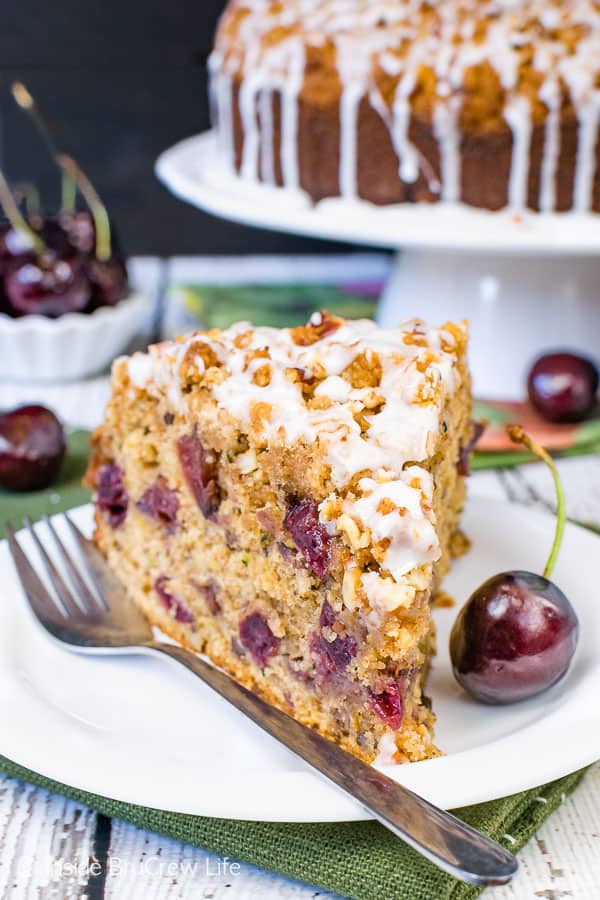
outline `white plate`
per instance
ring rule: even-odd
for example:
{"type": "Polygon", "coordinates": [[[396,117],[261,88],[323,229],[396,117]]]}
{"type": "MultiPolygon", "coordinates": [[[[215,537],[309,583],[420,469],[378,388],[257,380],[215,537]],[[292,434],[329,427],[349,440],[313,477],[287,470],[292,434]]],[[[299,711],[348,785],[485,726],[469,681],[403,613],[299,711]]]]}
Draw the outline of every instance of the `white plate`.
{"type": "MultiPolygon", "coordinates": [[[[37,627],[27,610],[4,541],[0,545],[0,754],[55,780],[114,799],[182,813],[264,821],[344,821],[366,819],[365,812],[183,670],[146,657],[131,658],[81,657],[64,651],[37,627]]],[[[580,644],[570,673],[561,684],[538,698],[510,707],[486,707],[467,698],[452,678],[447,651],[447,637],[457,609],[435,611],[439,632],[439,652],[429,686],[438,716],[437,739],[448,755],[438,759],[385,769],[390,775],[442,807],[451,808],[497,798],[544,783],[600,758],[600,602],[600,541],[595,535],[569,525],[555,578],[576,606],[581,622],[580,644]]],[[[474,498],[468,504],[465,527],[475,541],[473,552],[458,562],[446,586],[456,597],[464,598],[487,577],[505,568],[541,569],[554,530],[551,517],[507,503],[474,498]]],[[[74,516],[87,531],[91,526],[91,509],[84,506],[74,516]]]]}
{"type": "Polygon", "coordinates": [[[580,255],[597,254],[600,249],[600,215],[573,213],[541,214],[479,211],[459,204],[406,204],[381,207],[364,202],[333,199],[314,205],[304,192],[271,187],[245,181],[233,174],[223,162],[213,131],[182,141],[162,154],[156,164],[156,174],[175,195],[215,215],[254,226],[336,240],[394,248],[410,247],[532,254],[557,254],[580,255]]]}

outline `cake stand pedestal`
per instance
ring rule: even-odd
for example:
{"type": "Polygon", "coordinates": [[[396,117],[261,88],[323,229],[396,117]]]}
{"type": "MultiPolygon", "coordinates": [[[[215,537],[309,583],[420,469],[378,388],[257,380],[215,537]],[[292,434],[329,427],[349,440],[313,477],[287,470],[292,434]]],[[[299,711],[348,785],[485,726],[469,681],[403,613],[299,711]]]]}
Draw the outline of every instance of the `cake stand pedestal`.
{"type": "Polygon", "coordinates": [[[211,213],[253,226],[399,251],[377,315],[382,325],[393,326],[406,317],[420,316],[435,326],[447,320],[469,319],[472,328],[471,363],[476,394],[485,398],[522,399],[526,369],[535,357],[548,349],[567,348],[598,358],[600,350],[600,216],[567,214],[550,215],[491,213],[454,205],[376,207],[359,201],[327,200],[315,206],[304,193],[245,182],[225,169],[219,157],[215,136],[211,132],[188,139],[165,152],[156,163],[157,175],[177,196],[211,213]]]}

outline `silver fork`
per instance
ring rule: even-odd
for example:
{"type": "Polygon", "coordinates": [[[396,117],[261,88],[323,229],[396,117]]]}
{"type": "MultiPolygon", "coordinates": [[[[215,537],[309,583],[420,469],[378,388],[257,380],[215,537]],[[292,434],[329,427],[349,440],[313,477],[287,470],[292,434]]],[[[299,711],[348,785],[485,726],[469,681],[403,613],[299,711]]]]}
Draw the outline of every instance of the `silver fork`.
{"type": "Polygon", "coordinates": [[[479,885],[497,885],[507,883],[519,868],[516,858],[504,848],[449,813],[438,808],[269,704],[193,653],[177,646],[155,640],[150,624],[132,602],[91,541],[85,537],[66,514],[65,519],[78,548],[87,574],[86,578],[47,516],[45,520],[67,578],[62,574],[29,519],[24,524],[37,549],[54,592],[47,590],[17,539],[10,523],[5,526],[9,547],[30,607],[37,620],[50,635],[72,650],[82,653],[107,654],[156,654],[182,664],[253,721],[358,802],[385,827],[443,870],[464,881],[479,885]]]}

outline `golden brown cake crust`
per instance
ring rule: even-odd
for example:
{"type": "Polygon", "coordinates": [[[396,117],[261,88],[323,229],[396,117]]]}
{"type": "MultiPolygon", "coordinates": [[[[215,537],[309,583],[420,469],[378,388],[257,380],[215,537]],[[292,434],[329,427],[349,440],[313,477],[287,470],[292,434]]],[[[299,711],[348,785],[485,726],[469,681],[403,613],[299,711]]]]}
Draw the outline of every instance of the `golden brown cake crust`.
{"type": "Polygon", "coordinates": [[[516,5],[493,0],[443,0],[438,4],[352,0],[340,10],[329,0],[293,0],[285,5],[274,0],[233,0],[222,17],[212,61],[214,117],[224,147],[230,146],[231,161],[245,177],[303,189],[316,201],[327,197],[356,196],[375,203],[459,201],[485,209],[600,210],[600,149],[598,142],[600,67],[600,8],[596,2],[527,0],[516,5]]]}

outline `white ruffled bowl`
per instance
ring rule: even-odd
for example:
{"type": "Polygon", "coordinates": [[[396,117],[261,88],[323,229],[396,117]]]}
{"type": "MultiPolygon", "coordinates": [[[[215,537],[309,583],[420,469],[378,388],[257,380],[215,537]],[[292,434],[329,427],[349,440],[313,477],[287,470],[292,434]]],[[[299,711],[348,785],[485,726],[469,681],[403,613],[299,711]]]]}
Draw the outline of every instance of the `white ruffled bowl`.
{"type": "Polygon", "coordinates": [[[70,313],[55,319],[32,315],[14,319],[0,313],[0,378],[12,380],[66,381],[77,380],[104,370],[112,360],[125,350],[141,328],[150,311],[150,298],[140,293],[132,293],[113,307],[100,307],[91,314],[70,313]]]}

